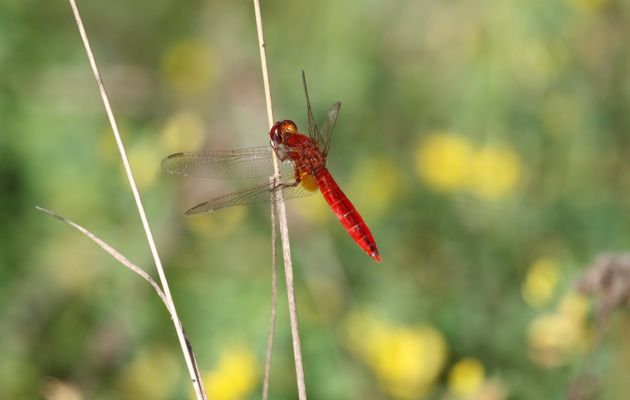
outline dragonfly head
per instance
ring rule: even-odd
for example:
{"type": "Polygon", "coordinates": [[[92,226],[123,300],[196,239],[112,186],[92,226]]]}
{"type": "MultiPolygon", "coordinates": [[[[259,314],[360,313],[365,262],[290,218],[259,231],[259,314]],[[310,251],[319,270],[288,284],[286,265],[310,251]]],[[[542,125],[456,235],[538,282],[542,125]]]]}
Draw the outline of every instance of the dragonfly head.
{"type": "Polygon", "coordinates": [[[274,147],[285,144],[285,138],[289,135],[294,134],[298,132],[296,124],[290,120],[283,120],[275,123],[271,129],[270,134],[270,138],[274,147]]]}

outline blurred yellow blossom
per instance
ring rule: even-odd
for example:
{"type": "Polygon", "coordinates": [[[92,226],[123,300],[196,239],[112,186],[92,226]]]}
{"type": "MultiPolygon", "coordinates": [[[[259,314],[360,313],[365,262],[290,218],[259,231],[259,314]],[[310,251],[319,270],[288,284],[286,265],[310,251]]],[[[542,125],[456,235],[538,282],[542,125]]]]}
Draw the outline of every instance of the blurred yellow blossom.
{"type": "Polygon", "coordinates": [[[169,48],[164,55],[162,61],[162,68],[165,79],[174,89],[185,95],[194,95],[202,93],[207,90],[213,77],[213,56],[206,43],[195,39],[189,39],[180,42],[169,48]]]}
{"type": "Polygon", "coordinates": [[[435,381],[445,362],[447,347],[440,333],[430,326],[412,327],[393,325],[369,315],[355,314],[348,319],[346,326],[347,347],[370,367],[386,391],[395,399],[406,399],[417,398],[421,395],[428,392],[435,381]]]}
{"type": "Polygon", "coordinates": [[[485,371],[482,363],[478,360],[474,358],[465,358],[458,361],[451,369],[448,378],[448,385],[450,390],[455,394],[462,397],[468,397],[476,393],[480,388],[485,378],[485,371]]]}
{"type": "Polygon", "coordinates": [[[248,398],[258,382],[258,364],[254,354],[249,348],[228,348],[222,352],[215,368],[204,375],[204,380],[206,387],[206,391],[209,399],[218,400],[235,400],[248,398]]]}
{"type": "Polygon", "coordinates": [[[528,271],[524,282],[522,286],[522,295],[526,303],[531,306],[538,308],[547,304],[552,297],[558,282],[559,272],[559,267],[556,260],[548,258],[538,258],[531,266],[528,271]]]}
{"type": "Polygon", "coordinates": [[[586,319],[588,315],[589,309],[589,303],[586,297],[572,292],[566,295],[561,301],[558,307],[559,312],[577,321],[582,321],[586,319]]]}
{"type": "Polygon", "coordinates": [[[435,132],[423,140],[416,149],[415,154],[415,159],[416,171],[419,175],[429,186],[438,191],[443,192],[451,192],[460,189],[466,185],[468,181],[470,164],[473,151],[471,143],[465,138],[461,136],[447,132],[435,132]]]}
{"type": "Polygon", "coordinates": [[[420,143],[416,149],[415,156],[416,171],[423,180],[433,189],[439,192],[452,192],[460,190],[467,190],[484,199],[492,200],[504,197],[514,190],[521,176],[521,165],[518,155],[508,146],[488,145],[479,149],[474,148],[472,143],[466,137],[446,132],[437,132],[432,134],[420,143]]]}
{"type": "Polygon", "coordinates": [[[204,136],[204,124],[199,115],[191,111],[180,111],[169,118],[162,129],[161,140],[166,153],[170,154],[176,152],[196,150],[201,147],[204,136]]]}
{"type": "Polygon", "coordinates": [[[542,315],[532,321],[529,328],[528,339],[531,359],[539,365],[550,368],[562,365],[574,354],[584,351],[588,345],[589,333],[586,324],[588,305],[583,297],[573,294],[568,294],[560,303],[558,308],[554,313],[542,315]]]}
{"type": "MultiPolygon", "coordinates": [[[[152,140],[141,139],[128,146],[128,155],[135,180],[140,189],[145,189],[154,183],[160,171],[160,164],[163,156],[162,152],[158,150],[152,140]]],[[[128,179],[122,166],[120,170],[122,180],[126,183],[128,179]]]]}
{"type": "Polygon", "coordinates": [[[488,199],[494,199],[502,197],[513,191],[521,175],[521,171],[520,160],[513,150],[504,146],[488,146],[475,152],[470,159],[470,179],[468,183],[470,190],[480,197],[488,199]]]}

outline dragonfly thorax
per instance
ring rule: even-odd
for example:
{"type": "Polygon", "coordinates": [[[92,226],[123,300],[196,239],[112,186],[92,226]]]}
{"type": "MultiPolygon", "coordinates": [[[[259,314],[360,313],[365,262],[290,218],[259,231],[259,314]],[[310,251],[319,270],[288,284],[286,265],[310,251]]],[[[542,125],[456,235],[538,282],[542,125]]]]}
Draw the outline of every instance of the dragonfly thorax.
{"type": "Polygon", "coordinates": [[[270,132],[270,138],[274,149],[276,153],[281,160],[291,160],[300,171],[306,171],[309,173],[314,173],[321,168],[325,166],[325,159],[316,142],[306,135],[299,133],[296,124],[290,120],[275,122],[270,132]]]}

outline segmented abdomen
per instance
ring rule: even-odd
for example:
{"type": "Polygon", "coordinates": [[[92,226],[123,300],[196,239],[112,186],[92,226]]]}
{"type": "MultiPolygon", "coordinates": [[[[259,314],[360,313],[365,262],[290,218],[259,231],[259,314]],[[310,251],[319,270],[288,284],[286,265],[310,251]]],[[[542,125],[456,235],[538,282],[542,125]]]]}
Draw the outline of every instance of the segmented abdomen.
{"type": "Polygon", "coordinates": [[[328,170],[324,167],[319,170],[315,177],[320,190],[333,211],[343,226],[358,245],[370,256],[380,263],[381,259],[372,235],[369,229],[353,205],[345,195],[332,177],[328,170]]]}

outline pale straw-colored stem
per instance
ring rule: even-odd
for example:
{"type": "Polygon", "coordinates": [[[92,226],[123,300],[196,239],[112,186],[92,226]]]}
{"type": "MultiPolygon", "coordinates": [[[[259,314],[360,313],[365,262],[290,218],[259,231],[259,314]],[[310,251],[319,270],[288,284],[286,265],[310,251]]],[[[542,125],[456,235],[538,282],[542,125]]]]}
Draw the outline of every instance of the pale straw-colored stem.
{"type": "MultiPolygon", "coordinates": [[[[262,400],[268,400],[269,396],[269,385],[271,366],[271,362],[273,350],[273,343],[275,335],[275,331],[277,314],[277,274],[276,235],[277,237],[276,220],[275,201],[273,198],[270,205],[271,227],[272,259],[272,288],[271,311],[266,355],[265,360],[262,400]]],[[[271,177],[269,182],[273,184],[275,182],[275,178],[271,177]]]]}
{"type": "MultiPolygon", "coordinates": [[[[139,276],[151,285],[155,292],[160,297],[168,312],[171,313],[170,306],[164,293],[158,283],[145,271],[140,267],[133,263],[113,247],[82,226],[52,211],[39,206],[35,206],[36,209],[65,223],[74,228],[89,238],[124,266],[139,276]]],[[[195,376],[199,377],[200,375],[192,347],[187,337],[185,336],[188,351],[192,359],[195,372],[195,376]]]]}
{"type": "Polygon", "coordinates": [[[189,352],[189,348],[171,295],[169,287],[148,222],[146,215],[129,162],[109,101],[105,88],[86,34],[80,14],[74,0],[69,0],[76,22],[84,46],[109,120],[121,157],[124,167],[142,223],[151,253],[153,257],[158,273],[163,292],[168,303],[168,307],[187,366],[197,399],[207,399],[200,377],[195,371],[193,359],[189,352]]]}
{"type": "MultiPolygon", "coordinates": [[[[292,263],[289,240],[285,205],[282,192],[279,189],[274,197],[278,213],[278,220],[282,245],[284,266],[288,300],[295,366],[299,400],[307,400],[300,341],[296,300],[295,295],[292,263]]],[[[267,109],[269,128],[273,126],[274,122],[267,66],[266,54],[259,0],[253,0],[254,5],[259,46],[263,79],[267,109]]],[[[274,152],[274,178],[279,179],[279,161],[274,152]]]]}
{"type": "Polygon", "coordinates": [[[169,305],[164,293],[158,283],[144,270],[132,262],[110,245],[82,226],[77,224],[54,212],[45,208],[39,206],[35,206],[36,209],[65,223],[74,228],[89,238],[123,265],[138,275],[150,284],[168,309],[169,305]]]}

